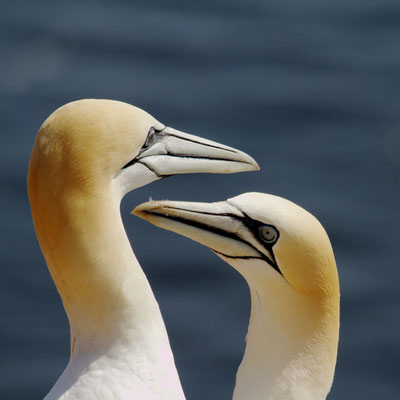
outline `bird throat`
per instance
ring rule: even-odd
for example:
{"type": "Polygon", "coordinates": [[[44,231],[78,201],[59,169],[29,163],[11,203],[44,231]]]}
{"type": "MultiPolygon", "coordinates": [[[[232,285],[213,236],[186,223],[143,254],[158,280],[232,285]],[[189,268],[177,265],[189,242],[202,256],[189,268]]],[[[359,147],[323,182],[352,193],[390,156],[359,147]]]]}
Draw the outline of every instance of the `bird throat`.
{"type": "Polygon", "coordinates": [[[289,287],[285,290],[278,286],[274,288],[259,290],[255,287],[250,286],[251,298],[251,312],[245,353],[237,374],[236,384],[233,400],[259,400],[263,399],[280,400],[318,400],[325,399],[332,384],[336,360],[339,328],[338,299],[318,299],[308,298],[296,293],[289,287]]]}

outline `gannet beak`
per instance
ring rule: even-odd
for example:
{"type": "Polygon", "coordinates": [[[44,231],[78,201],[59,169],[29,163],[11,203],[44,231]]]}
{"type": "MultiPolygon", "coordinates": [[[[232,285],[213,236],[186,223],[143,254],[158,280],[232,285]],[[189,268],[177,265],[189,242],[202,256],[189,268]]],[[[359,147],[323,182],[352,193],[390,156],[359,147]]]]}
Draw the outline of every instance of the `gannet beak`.
{"type": "Polygon", "coordinates": [[[227,201],[212,203],[169,201],[151,201],[139,205],[131,213],[157,226],[183,235],[206,246],[218,254],[230,258],[258,258],[266,261],[279,272],[273,253],[266,250],[252,234],[250,224],[254,225],[254,221],[244,214],[237,208],[227,201]]]}
{"type": "Polygon", "coordinates": [[[131,190],[140,187],[149,183],[172,175],[190,173],[232,173],[259,170],[257,162],[247,154],[239,150],[199,137],[178,131],[172,128],[166,127],[160,130],[151,129],[144,144],[136,156],[118,171],[114,180],[122,197],[131,190]]]}
{"type": "Polygon", "coordinates": [[[245,153],[236,149],[192,135],[178,131],[169,127],[167,127],[160,131],[156,131],[150,136],[136,158],[131,163],[141,163],[161,178],[171,175],[187,173],[232,173],[246,171],[259,170],[259,166],[254,159],[245,153]]]}

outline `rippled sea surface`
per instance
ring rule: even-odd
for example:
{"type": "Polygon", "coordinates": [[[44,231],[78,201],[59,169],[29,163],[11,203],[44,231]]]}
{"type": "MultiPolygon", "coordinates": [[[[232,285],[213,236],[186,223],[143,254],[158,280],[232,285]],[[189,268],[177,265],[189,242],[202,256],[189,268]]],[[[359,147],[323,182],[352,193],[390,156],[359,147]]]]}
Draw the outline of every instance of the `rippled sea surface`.
{"type": "Polygon", "coordinates": [[[218,201],[246,191],[259,191],[281,195],[305,207],[320,219],[332,239],[341,281],[341,335],[335,381],[329,399],[398,399],[400,386],[400,274],[399,255],[400,198],[400,2],[386,0],[254,1],[78,1],[58,2],[41,0],[0,3],[0,216],[1,267],[0,272],[0,398],[10,400],[43,398],[68,362],[69,330],[63,308],[36,241],[26,191],[26,171],[34,137],[43,120],[56,108],[72,100],[89,97],[118,99],[140,106],[169,126],[235,146],[253,155],[262,168],[261,172],[232,175],[177,176],[139,189],[125,198],[121,209],[129,238],[158,298],[167,326],[187,399],[231,399],[236,369],[242,356],[249,313],[249,296],[246,284],[238,274],[202,246],[152,226],[128,214],[131,209],[149,197],[199,201],[218,201]]]}

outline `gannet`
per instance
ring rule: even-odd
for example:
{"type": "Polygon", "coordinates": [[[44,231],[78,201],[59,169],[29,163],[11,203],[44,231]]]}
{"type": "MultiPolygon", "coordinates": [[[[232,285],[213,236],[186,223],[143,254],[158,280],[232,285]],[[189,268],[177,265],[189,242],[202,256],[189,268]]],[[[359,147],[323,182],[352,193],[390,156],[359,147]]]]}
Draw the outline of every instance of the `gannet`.
{"type": "Polygon", "coordinates": [[[232,148],[169,128],[142,110],[122,102],[107,100],[81,100],[64,105],[48,117],[37,134],[30,161],[28,176],[28,189],[35,230],[48,267],[62,300],[70,325],[71,351],[69,364],[44,400],[88,400],[178,400],[184,398],[162,316],[149,284],[132,250],[120,216],[120,201],[128,191],[170,175],[194,172],[210,172],[227,173],[259,169],[256,162],[248,155],[232,148]]]}
{"type": "Polygon", "coordinates": [[[250,289],[251,311],[244,356],[237,372],[233,400],[318,400],[325,399],[332,384],[336,362],[339,330],[339,299],[340,295],[338,277],[333,251],[328,237],[324,229],[315,217],[294,203],[276,196],[259,193],[246,193],[222,202],[208,203],[169,201],[151,201],[138,206],[132,213],[162,228],[173,231],[201,243],[209,248],[239,272],[246,280],[250,289]]]}

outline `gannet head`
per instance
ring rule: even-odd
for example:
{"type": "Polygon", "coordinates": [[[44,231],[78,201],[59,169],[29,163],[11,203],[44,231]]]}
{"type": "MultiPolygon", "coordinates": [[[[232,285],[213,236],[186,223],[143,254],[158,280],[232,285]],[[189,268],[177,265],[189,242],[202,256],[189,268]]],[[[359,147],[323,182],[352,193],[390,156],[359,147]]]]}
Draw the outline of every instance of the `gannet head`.
{"type": "Polygon", "coordinates": [[[199,203],[168,201],[154,201],[145,203],[132,210],[134,214],[158,226],[184,235],[207,246],[240,272],[246,279],[250,285],[266,286],[273,284],[288,285],[292,290],[305,295],[322,293],[334,295],[338,293],[338,283],[336,265],[329,239],[324,229],[317,219],[304,209],[286,199],[264,193],[246,193],[223,202],[209,203],[199,203]]]}
{"type": "Polygon", "coordinates": [[[333,252],[327,234],[315,217],[297,205],[280,197],[259,193],[247,193],[222,202],[204,203],[165,201],[154,201],[145,203],[132,210],[134,214],[162,228],[173,231],[203,244],[208,247],[243,275],[250,288],[252,306],[245,353],[237,374],[233,399],[324,399],[329,391],[333,381],[337,352],[339,325],[339,284],[333,252]]]}
{"type": "Polygon", "coordinates": [[[112,184],[121,197],[131,190],[156,180],[175,174],[198,172],[228,173],[258,169],[257,163],[247,154],[232,148],[169,128],[141,109],[119,101],[89,99],[72,102],[61,107],[48,117],[38,132],[32,154],[28,182],[35,181],[43,173],[42,178],[49,187],[57,188],[74,187],[83,190],[89,187],[92,191],[112,184]]]}

